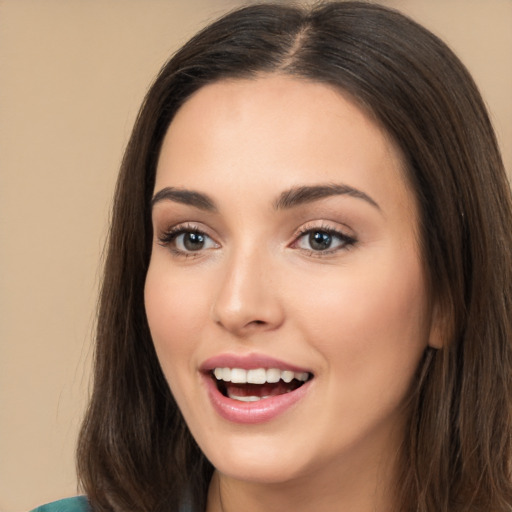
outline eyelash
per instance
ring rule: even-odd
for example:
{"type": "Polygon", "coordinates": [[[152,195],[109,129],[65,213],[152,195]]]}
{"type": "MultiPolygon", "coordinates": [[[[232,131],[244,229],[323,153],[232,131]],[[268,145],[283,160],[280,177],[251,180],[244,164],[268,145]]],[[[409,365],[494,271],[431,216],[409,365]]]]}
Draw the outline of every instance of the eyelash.
{"type": "MultiPolygon", "coordinates": [[[[323,226],[304,226],[294,237],[294,241],[289,246],[301,250],[310,256],[316,257],[320,257],[334,254],[340,251],[347,250],[354,246],[357,242],[357,239],[329,226],[321,225],[323,226]],[[304,237],[309,236],[314,233],[319,233],[327,235],[339,241],[340,245],[332,249],[320,250],[309,249],[297,247],[299,243],[304,237]]],[[[185,224],[176,226],[167,230],[159,236],[159,244],[169,249],[174,256],[187,258],[200,256],[203,251],[211,248],[186,251],[179,249],[175,246],[176,239],[181,235],[186,234],[194,234],[198,236],[202,236],[210,240],[218,246],[218,244],[207,234],[196,226],[191,224],[185,224]]]]}

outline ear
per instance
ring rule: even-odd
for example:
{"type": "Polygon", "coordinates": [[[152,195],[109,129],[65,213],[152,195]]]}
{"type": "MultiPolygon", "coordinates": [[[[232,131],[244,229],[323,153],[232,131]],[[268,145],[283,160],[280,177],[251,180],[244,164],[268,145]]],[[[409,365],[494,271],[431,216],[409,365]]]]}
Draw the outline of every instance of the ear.
{"type": "Polygon", "coordinates": [[[452,328],[452,315],[449,313],[452,308],[441,305],[440,301],[436,300],[431,310],[430,327],[428,346],[437,350],[444,348],[447,344],[450,337],[449,335],[452,328]]]}

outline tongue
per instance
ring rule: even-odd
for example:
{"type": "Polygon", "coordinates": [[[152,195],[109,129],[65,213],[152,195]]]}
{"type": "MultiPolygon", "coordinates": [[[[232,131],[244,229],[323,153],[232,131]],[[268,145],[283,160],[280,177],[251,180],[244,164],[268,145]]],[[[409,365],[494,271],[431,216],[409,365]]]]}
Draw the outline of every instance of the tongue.
{"type": "Polygon", "coordinates": [[[258,384],[235,384],[228,382],[225,383],[228,396],[239,396],[243,397],[250,396],[256,396],[260,397],[273,396],[284,394],[297,388],[298,386],[298,382],[294,380],[290,383],[286,383],[281,380],[277,383],[268,383],[260,385],[258,384]]]}

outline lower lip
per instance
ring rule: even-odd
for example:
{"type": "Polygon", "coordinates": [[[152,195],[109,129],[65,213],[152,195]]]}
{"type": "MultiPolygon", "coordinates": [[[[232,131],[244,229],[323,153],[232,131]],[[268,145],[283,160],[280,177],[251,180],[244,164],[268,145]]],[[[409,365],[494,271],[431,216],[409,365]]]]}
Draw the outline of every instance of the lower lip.
{"type": "Polygon", "coordinates": [[[310,387],[311,380],[291,392],[267,398],[254,402],[244,402],[232,399],[223,395],[218,389],[210,375],[203,375],[211,403],[218,414],[225,419],[231,422],[243,424],[255,424],[267,422],[282,414],[293,406],[305,396],[310,387]]]}

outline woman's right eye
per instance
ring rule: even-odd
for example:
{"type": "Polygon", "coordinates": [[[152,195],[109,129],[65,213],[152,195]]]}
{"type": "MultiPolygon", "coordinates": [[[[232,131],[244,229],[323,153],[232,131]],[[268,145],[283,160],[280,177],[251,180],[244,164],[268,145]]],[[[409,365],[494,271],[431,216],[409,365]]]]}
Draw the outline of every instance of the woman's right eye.
{"type": "Polygon", "coordinates": [[[169,247],[172,252],[178,255],[191,255],[194,253],[219,247],[219,245],[207,234],[195,228],[179,227],[178,228],[169,230],[161,236],[159,240],[161,245],[169,247]]]}

